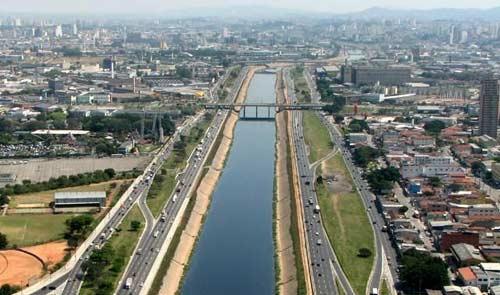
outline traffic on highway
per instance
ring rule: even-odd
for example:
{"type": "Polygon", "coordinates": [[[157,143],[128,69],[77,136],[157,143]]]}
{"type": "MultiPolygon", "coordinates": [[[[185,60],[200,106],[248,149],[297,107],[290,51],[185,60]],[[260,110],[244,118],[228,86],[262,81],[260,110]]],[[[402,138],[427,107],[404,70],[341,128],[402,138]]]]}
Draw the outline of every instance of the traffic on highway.
{"type": "MultiPolygon", "coordinates": [[[[304,225],[307,241],[307,250],[309,254],[311,277],[315,294],[339,294],[335,280],[338,277],[341,287],[346,294],[354,294],[350,285],[342,270],[338,265],[333,251],[322,225],[320,210],[314,186],[316,181],[312,178],[314,174],[310,167],[306,145],[303,134],[302,112],[292,111],[293,139],[296,152],[297,167],[300,178],[301,199],[303,206],[304,225]]],[[[293,82],[290,77],[288,72],[285,72],[285,76],[288,86],[289,99],[294,103],[296,100],[293,82]]]]}

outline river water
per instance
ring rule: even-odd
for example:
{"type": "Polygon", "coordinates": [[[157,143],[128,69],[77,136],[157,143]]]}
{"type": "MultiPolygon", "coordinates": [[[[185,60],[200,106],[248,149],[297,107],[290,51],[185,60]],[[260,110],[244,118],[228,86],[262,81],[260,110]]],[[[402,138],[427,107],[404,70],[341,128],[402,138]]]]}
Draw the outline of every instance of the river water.
{"type": "MultiPolygon", "coordinates": [[[[212,197],[212,202],[182,287],[182,294],[191,295],[223,295],[227,294],[248,295],[257,294],[261,295],[274,294],[275,287],[273,234],[272,229],[275,146],[275,123],[271,121],[247,121],[239,120],[235,128],[233,143],[222,175],[212,197]]],[[[275,102],[275,74],[256,74],[252,80],[247,93],[247,102],[275,102]]]]}

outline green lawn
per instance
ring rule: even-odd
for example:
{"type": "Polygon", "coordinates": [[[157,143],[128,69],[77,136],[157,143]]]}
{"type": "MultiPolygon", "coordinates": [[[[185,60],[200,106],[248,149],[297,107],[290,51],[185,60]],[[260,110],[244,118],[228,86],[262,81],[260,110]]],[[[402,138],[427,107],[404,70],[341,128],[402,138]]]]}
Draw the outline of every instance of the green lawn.
{"type": "Polygon", "coordinates": [[[311,100],[310,90],[304,76],[303,69],[302,67],[295,67],[291,72],[291,76],[294,82],[295,90],[297,98],[299,102],[310,102],[311,100]]]}
{"type": "MultiPolygon", "coordinates": [[[[361,199],[357,192],[352,189],[353,183],[340,153],[323,163],[330,174],[335,173],[341,175],[340,180],[334,183],[335,192],[329,192],[323,184],[316,185],[322,217],[327,234],[341,265],[349,280],[356,294],[364,294],[371,270],[375,253],[373,233],[361,199]],[[368,248],[374,254],[368,258],[357,257],[359,248],[368,248]]],[[[331,151],[332,147],[328,131],[321,122],[318,116],[311,112],[305,112],[304,117],[304,132],[305,140],[310,148],[310,160],[313,162],[325,156],[331,151]]]]}
{"type": "Polygon", "coordinates": [[[186,139],[186,148],[182,151],[178,150],[174,150],[172,154],[167,158],[162,167],[162,171],[159,176],[155,177],[147,198],[147,204],[154,216],[158,217],[163,207],[170,197],[176,184],[175,175],[185,167],[189,156],[199,143],[211,122],[211,120],[202,119],[196,126],[192,128],[189,135],[186,139]]]}
{"type": "Polygon", "coordinates": [[[168,200],[175,186],[176,182],[175,178],[176,170],[165,170],[165,174],[159,178],[155,177],[155,179],[151,187],[146,201],[148,206],[152,212],[153,216],[158,217],[167,200],[168,200]],[[158,180],[162,178],[162,181],[158,180]]]}
{"type": "Polygon", "coordinates": [[[332,150],[332,144],[330,136],[328,131],[325,126],[321,122],[319,117],[313,112],[304,112],[303,120],[304,128],[304,138],[306,143],[309,147],[309,158],[311,163],[312,163],[328,155],[332,150]]]}
{"type": "MultiPolygon", "coordinates": [[[[356,293],[361,295],[365,292],[367,284],[371,271],[375,254],[373,232],[363,204],[360,197],[356,191],[352,191],[338,194],[329,192],[323,184],[317,186],[317,192],[320,204],[322,216],[325,228],[341,265],[356,293]],[[358,250],[361,248],[367,248],[374,254],[368,258],[358,257],[358,250]]],[[[349,186],[352,182],[339,153],[326,163],[331,170],[342,174],[346,177],[347,183],[341,184],[349,186]]],[[[334,185],[340,185],[335,182],[334,185]]]]}
{"type": "Polygon", "coordinates": [[[67,214],[62,214],[54,215],[50,214],[30,215],[26,215],[14,215],[0,216],[0,232],[6,234],[10,245],[16,245],[21,247],[39,244],[51,241],[62,239],[65,229],[65,220],[75,215],[67,214]]]}
{"type": "MultiPolygon", "coordinates": [[[[136,204],[125,217],[123,221],[119,227],[120,231],[115,232],[109,242],[110,245],[115,253],[112,265],[108,266],[100,279],[109,282],[113,284],[113,290],[117,288],[118,283],[133,252],[144,227],[145,220],[140,210],[136,204]],[[133,220],[141,221],[141,229],[137,231],[132,231],[130,225],[133,220]]],[[[80,294],[87,295],[96,294],[96,286],[90,282],[84,280],[80,293],[80,294]]]]}

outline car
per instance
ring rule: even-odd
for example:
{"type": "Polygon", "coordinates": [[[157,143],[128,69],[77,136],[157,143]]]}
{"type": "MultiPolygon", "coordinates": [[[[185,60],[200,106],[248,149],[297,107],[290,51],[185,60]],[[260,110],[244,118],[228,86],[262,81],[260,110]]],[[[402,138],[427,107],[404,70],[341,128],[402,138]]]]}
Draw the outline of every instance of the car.
{"type": "Polygon", "coordinates": [[[315,235],[318,236],[319,236],[319,232],[315,232],[315,235]]]}

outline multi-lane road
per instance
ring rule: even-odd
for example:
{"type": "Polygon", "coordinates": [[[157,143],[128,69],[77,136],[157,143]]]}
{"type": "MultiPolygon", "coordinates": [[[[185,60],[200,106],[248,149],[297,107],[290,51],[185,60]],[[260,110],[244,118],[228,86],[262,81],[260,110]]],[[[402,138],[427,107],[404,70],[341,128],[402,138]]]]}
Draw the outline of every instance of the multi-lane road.
{"type": "MultiPolygon", "coordinates": [[[[389,237],[387,233],[382,232],[382,228],[384,224],[383,218],[377,211],[376,207],[373,202],[374,196],[370,191],[367,182],[362,176],[362,170],[354,165],[349,149],[344,146],[342,134],[337,130],[332,122],[325,116],[318,112],[322,122],[327,128],[330,134],[331,139],[342,155],[346,164],[347,168],[351,175],[359,194],[361,197],[369,218],[371,222],[374,233],[376,253],[375,261],[369,281],[368,290],[379,287],[384,276],[384,272],[390,283],[397,283],[397,257],[395,249],[393,248],[389,237]],[[387,272],[383,271],[386,269],[390,270],[387,272]]],[[[316,88],[310,72],[306,69],[304,73],[308,86],[311,92],[311,97],[313,102],[319,102],[321,98],[316,88]]]]}
{"type": "Polygon", "coordinates": [[[201,114],[196,117],[186,121],[176,133],[172,136],[155,156],[145,171],[134,183],[134,187],[122,203],[116,211],[108,213],[102,221],[105,225],[94,236],[90,241],[86,241],[82,247],[86,247],[83,253],[78,257],[71,258],[77,260],[70,270],[64,275],[35,291],[31,294],[50,294],[54,288],[62,288],[62,294],[78,294],[82,281],[83,274],[82,265],[89,257],[93,250],[101,247],[107,242],[134,204],[138,204],[146,219],[146,225],[145,232],[150,231],[152,226],[152,216],[146,204],[147,193],[152,182],[154,175],[158,169],[156,164],[162,161],[172,153],[174,142],[178,140],[181,132],[189,128],[201,118],[201,114]]]}
{"type": "MultiPolygon", "coordinates": [[[[354,294],[348,281],[337,261],[333,250],[329,243],[328,238],[324,230],[321,220],[321,216],[315,208],[318,202],[314,186],[315,185],[314,172],[311,170],[305,141],[303,135],[302,112],[296,111],[292,111],[293,140],[296,157],[298,174],[300,178],[301,201],[303,206],[304,225],[303,226],[306,236],[306,245],[309,259],[311,280],[313,284],[313,288],[314,294],[339,294],[337,287],[336,280],[338,280],[340,286],[345,294],[354,294]]],[[[296,100],[294,86],[288,71],[285,71],[285,80],[287,83],[289,99],[294,103],[296,100]]]]}
{"type": "MultiPolygon", "coordinates": [[[[142,236],[127,269],[124,279],[130,275],[133,279],[137,277],[127,294],[141,291],[143,283],[150,274],[152,262],[156,261],[160,248],[164,243],[176,218],[182,206],[183,202],[192,190],[197,178],[201,173],[204,161],[228,113],[227,111],[219,111],[200,144],[193,152],[189,159],[185,170],[180,176],[175,189],[160,218],[155,220],[146,204],[146,198],[151,184],[156,174],[160,170],[161,165],[173,150],[173,144],[180,139],[180,135],[202,117],[205,113],[200,113],[191,119],[186,121],[158,152],[145,170],[143,174],[136,179],[133,185],[118,202],[115,208],[111,209],[101,222],[98,227],[84,243],[80,248],[78,253],[71,258],[70,263],[61,270],[62,274],[44,280],[22,294],[31,294],[42,295],[55,293],[71,295],[79,293],[83,276],[82,264],[88,259],[94,249],[102,247],[109,239],[134,204],[138,204],[146,219],[146,225],[142,236]]],[[[239,89],[247,73],[247,69],[243,69],[235,85],[239,89]]],[[[238,92],[233,89],[228,97],[228,101],[233,100],[238,92]]]]}
{"type": "MultiPolygon", "coordinates": [[[[362,170],[354,165],[350,151],[344,146],[342,134],[337,130],[332,122],[324,115],[318,112],[319,117],[328,130],[331,138],[336,147],[340,152],[352,177],[359,194],[361,197],[371,223],[374,234],[375,241],[376,255],[367,289],[367,294],[374,288],[379,288],[384,276],[388,281],[389,285],[394,285],[397,281],[397,255],[395,250],[392,245],[390,238],[387,233],[381,232],[384,225],[384,219],[378,212],[374,202],[374,196],[370,191],[367,183],[362,174],[362,170]]],[[[312,102],[319,102],[321,98],[314,84],[313,78],[308,70],[304,70],[304,74],[311,93],[312,102]]]]}
{"type": "MultiPolygon", "coordinates": [[[[173,234],[173,230],[174,221],[184,213],[180,210],[186,206],[183,206],[194,190],[202,173],[204,164],[209,153],[218,135],[222,128],[229,111],[219,111],[204,137],[187,162],[185,170],[179,177],[178,182],[170,199],[165,206],[159,219],[155,221],[152,231],[143,235],[127,269],[121,283],[115,293],[118,294],[144,294],[148,290],[157,270],[153,265],[159,266],[160,260],[168,247],[169,239],[167,238],[173,234]],[[130,286],[126,284],[127,280],[131,282],[130,286]]],[[[243,70],[235,85],[240,88],[244,79],[247,75],[247,71],[243,70]]],[[[231,101],[235,99],[238,91],[233,91],[228,98],[231,101]]]]}

